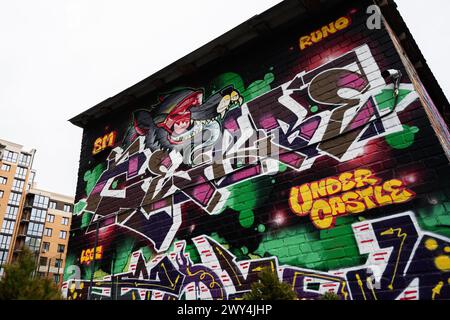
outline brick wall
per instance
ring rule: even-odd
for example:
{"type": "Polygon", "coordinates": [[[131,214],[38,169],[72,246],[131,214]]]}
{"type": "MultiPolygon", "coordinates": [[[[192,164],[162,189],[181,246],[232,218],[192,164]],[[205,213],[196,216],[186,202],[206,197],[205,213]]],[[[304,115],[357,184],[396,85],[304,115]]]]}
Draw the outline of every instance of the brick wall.
{"type": "Polygon", "coordinates": [[[301,299],[317,299],[327,292],[334,292],[342,299],[367,300],[380,299],[448,299],[450,294],[449,267],[450,204],[448,160],[386,29],[368,30],[366,8],[360,4],[324,14],[317,18],[282,27],[152,94],[100,119],[85,129],[82,144],[77,196],[66,267],[64,289],[69,298],[86,300],[92,274],[95,280],[92,295],[95,299],[239,299],[248,291],[262,269],[267,267],[277,272],[279,278],[291,285],[301,299]],[[381,75],[389,68],[403,74],[397,84],[381,75]]]}

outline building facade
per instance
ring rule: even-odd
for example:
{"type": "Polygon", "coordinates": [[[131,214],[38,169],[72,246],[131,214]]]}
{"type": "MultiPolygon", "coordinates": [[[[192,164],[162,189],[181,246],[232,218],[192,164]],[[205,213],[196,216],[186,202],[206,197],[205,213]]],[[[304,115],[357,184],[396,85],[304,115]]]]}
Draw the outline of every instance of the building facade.
{"type": "Polygon", "coordinates": [[[42,190],[35,189],[35,172],[32,168],[35,150],[28,152],[20,145],[0,139],[0,144],[3,146],[0,159],[0,182],[5,182],[0,185],[0,219],[3,227],[0,232],[1,254],[1,275],[3,275],[3,265],[11,263],[26,246],[35,254],[37,266],[36,274],[53,279],[60,287],[62,283],[62,276],[64,268],[74,199],[70,197],[42,190]]]}
{"type": "Polygon", "coordinates": [[[15,247],[16,255],[25,245],[37,254],[36,255],[38,266],[36,271],[39,276],[50,278],[60,287],[62,283],[62,275],[64,270],[71,219],[73,208],[73,198],[67,196],[36,189],[30,189],[27,194],[18,232],[15,247]]]}
{"type": "Polygon", "coordinates": [[[32,165],[34,158],[35,150],[25,151],[21,145],[4,140],[0,140],[0,198],[0,222],[2,226],[0,230],[0,275],[3,275],[3,265],[8,263],[12,260],[14,253],[14,245],[19,225],[21,215],[27,190],[32,186],[35,174],[32,170],[32,165]]]}
{"type": "Polygon", "coordinates": [[[283,281],[290,284],[300,299],[318,299],[327,292],[335,292],[342,300],[450,300],[450,208],[449,133],[445,119],[449,104],[392,1],[329,1],[285,1],[234,29],[148,78],[72,119],[72,123],[84,128],[76,197],[63,290],[69,299],[123,299],[156,300],[191,299],[241,299],[264,268],[270,268],[283,281]]]}

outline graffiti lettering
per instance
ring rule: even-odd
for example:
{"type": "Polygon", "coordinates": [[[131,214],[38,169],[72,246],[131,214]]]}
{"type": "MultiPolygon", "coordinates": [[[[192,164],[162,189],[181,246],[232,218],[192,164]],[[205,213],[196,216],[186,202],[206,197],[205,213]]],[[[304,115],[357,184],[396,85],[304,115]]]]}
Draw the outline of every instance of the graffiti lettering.
{"type": "Polygon", "coordinates": [[[412,199],[416,194],[412,191],[407,189],[401,180],[393,179],[382,183],[382,180],[376,177],[372,171],[365,169],[359,169],[353,172],[347,172],[342,174],[338,177],[334,177],[321,180],[317,182],[309,183],[291,189],[289,202],[292,210],[297,216],[305,216],[309,215],[314,225],[320,229],[327,229],[332,228],[335,224],[337,217],[349,214],[359,214],[367,210],[388,205],[407,202],[412,199]]]}

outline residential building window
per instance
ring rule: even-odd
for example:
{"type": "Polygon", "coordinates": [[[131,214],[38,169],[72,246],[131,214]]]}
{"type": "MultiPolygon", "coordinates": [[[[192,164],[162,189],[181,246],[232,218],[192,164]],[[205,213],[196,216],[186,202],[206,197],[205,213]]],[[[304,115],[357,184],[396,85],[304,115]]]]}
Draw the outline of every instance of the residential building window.
{"type": "Polygon", "coordinates": [[[43,242],[43,244],[42,251],[45,252],[49,252],[50,250],[50,243],[48,242],[43,242]]]}
{"type": "Polygon", "coordinates": [[[9,172],[11,168],[11,166],[7,164],[3,164],[1,167],[1,169],[2,171],[9,172]]]}
{"type": "Polygon", "coordinates": [[[62,266],[62,264],[63,260],[61,259],[56,259],[55,262],[55,267],[57,268],[61,268],[62,266]]]}
{"type": "Polygon", "coordinates": [[[0,198],[3,198],[4,192],[5,191],[0,190],[0,198]]]}
{"type": "Polygon", "coordinates": [[[19,206],[20,204],[21,199],[22,195],[19,193],[11,192],[10,195],[8,204],[11,205],[19,206]]]}
{"type": "Polygon", "coordinates": [[[14,231],[15,223],[15,221],[5,220],[3,222],[1,231],[2,233],[12,235],[14,231]]]}
{"type": "Polygon", "coordinates": [[[40,238],[26,237],[25,244],[25,245],[29,247],[32,251],[37,252],[40,250],[40,246],[41,242],[40,238]]]}
{"type": "Polygon", "coordinates": [[[50,201],[49,204],[49,209],[56,209],[56,202],[52,201],[50,201]]]}
{"type": "Polygon", "coordinates": [[[13,151],[6,150],[4,153],[3,160],[6,161],[14,163],[17,163],[18,154],[15,152],[11,152],[13,151]]]}
{"type": "Polygon", "coordinates": [[[61,221],[61,224],[67,226],[69,223],[69,218],[67,217],[63,217],[61,221]]]}
{"type": "Polygon", "coordinates": [[[46,257],[40,257],[39,265],[42,266],[46,266],[48,261],[48,258],[46,257]]]}
{"type": "Polygon", "coordinates": [[[67,233],[66,231],[60,231],[59,236],[60,239],[66,239],[67,233]]]}
{"type": "Polygon", "coordinates": [[[25,168],[21,167],[17,167],[16,173],[15,176],[16,178],[24,180],[26,179],[27,171],[29,171],[25,168]]]}
{"type": "Polygon", "coordinates": [[[23,154],[20,154],[19,161],[19,165],[25,166],[28,167],[30,165],[31,161],[31,155],[25,154],[21,153],[23,154]]]}
{"type": "Polygon", "coordinates": [[[8,205],[6,209],[6,211],[5,218],[13,220],[16,220],[18,211],[18,207],[8,205]]]}
{"type": "Polygon", "coordinates": [[[60,253],[64,253],[65,249],[65,245],[59,244],[58,243],[58,247],[57,252],[60,253]]]}
{"type": "Polygon", "coordinates": [[[41,237],[44,229],[44,225],[40,223],[38,223],[30,222],[29,226],[28,227],[27,235],[41,237]]]}
{"type": "Polygon", "coordinates": [[[55,274],[54,273],[53,278],[55,282],[55,284],[59,284],[60,280],[60,275],[59,274],[55,274]]]}
{"type": "Polygon", "coordinates": [[[5,185],[6,185],[7,182],[7,178],[5,177],[0,177],[0,184],[5,185]]]}
{"type": "Polygon", "coordinates": [[[0,235],[0,249],[8,250],[10,246],[12,237],[10,236],[4,235],[0,235]]]}
{"type": "Polygon", "coordinates": [[[52,229],[50,228],[45,228],[45,234],[44,232],[45,236],[51,237],[52,235],[52,229]]]}
{"type": "Polygon", "coordinates": [[[39,195],[35,195],[33,203],[34,208],[35,207],[43,208],[47,209],[48,207],[49,202],[49,198],[44,196],[39,195]]]}
{"type": "Polygon", "coordinates": [[[67,212],[72,212],[71,206],[70,205],[66,205],[65,203],[64,207],[64,211],[67,212]]]}
{"type": "Polygon", "coordinates": [[[6,263],[8,258],[8,251],[0,251],[0,265],[2,265],[6,263]]]}
{"type": "Polygon", "coordinates": [[[32,207],[31,216],[30,220],[43,223],[45,222],[46,214],[47,213],[46,210],[39,209],[33,208],[32,207]]]}
{"type": "Polygon", "coordinates": [[[12,190],[15,191],[22,192],[23,190],[24,185],[24,181],[15,179],[14,178],[13,183],[12,190]]]}
{"type": "Polygon", "coordinates": [[[55,215],[49,214],[47,216],[47,222],[52,223],[54,223],[55,217],[55,215]]]}

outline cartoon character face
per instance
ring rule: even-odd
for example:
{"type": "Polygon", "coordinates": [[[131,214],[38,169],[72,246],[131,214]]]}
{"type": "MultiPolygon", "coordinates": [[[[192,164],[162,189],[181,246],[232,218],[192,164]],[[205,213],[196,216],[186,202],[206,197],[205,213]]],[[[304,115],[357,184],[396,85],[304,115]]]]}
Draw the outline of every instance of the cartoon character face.
{"type": "Polygon", "coordinates": [[[186,133],[193,124],[191,109],[201,105],[203,94],[199,91],[195,91],[193,92],[188,92],[186,97],[181,96],[181,102],[179,97],[174,101],[171,100],[167,102],[168,106],[162,111],[169,111],[169,113],[164,113],[155,120],[157,127],[162,128],[169,134],[168,139],[172,144],[178,144],[182,142],[176,138],[186,133]]]}

